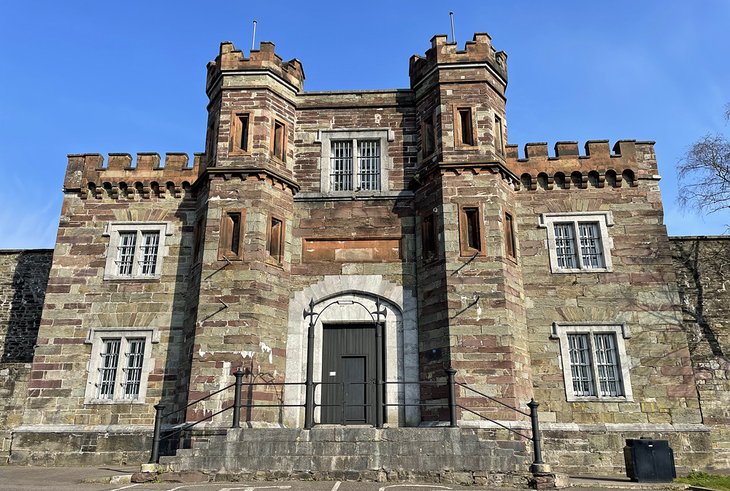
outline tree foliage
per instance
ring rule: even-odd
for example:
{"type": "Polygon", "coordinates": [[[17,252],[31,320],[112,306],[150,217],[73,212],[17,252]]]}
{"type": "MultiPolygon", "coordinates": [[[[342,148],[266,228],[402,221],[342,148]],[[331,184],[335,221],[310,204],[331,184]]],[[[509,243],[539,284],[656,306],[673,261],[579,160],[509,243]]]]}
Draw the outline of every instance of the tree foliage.
{"type": "MultiPolygon", "coordinates": [[[[692,144],[680,160],[678,168],[679,194],[679,203],[686,208],[693,208],[701,212],[712,213],[730,208],[730,141],[727,136],[720,133],[708,134],[692,144]]],[[[730,102],[724,108],[725,120],[730,121],[730,102]]]]}

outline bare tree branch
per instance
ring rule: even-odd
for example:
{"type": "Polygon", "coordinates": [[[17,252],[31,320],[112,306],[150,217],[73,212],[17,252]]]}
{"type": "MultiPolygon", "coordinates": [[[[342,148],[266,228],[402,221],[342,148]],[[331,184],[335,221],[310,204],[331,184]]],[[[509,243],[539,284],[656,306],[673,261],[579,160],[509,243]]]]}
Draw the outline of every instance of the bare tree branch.
{"type": "MultiPolygon", "coordinates": [[[[692,144],[681,158],[677,167],[679,187],[679,206],[709,213],[730,209],[730,142],[725,135],[719,133],[706,135],[692,144]]],[[[730,102],[724,106],[724,118],[730,122],[730,102]]]]}

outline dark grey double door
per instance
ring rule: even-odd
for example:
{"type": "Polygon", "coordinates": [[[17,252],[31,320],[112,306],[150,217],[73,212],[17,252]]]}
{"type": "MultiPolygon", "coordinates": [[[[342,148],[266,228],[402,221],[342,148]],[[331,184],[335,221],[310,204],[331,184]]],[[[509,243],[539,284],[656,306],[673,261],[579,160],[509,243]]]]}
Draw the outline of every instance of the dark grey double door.
{"type": "Polygon", "coordinates": [[[322,416],[321,423],[330,424],[375,424],[376,362],[377,364],[376,329],[373,324],[324,324],[323,328],[322,381],[322,416]]]}

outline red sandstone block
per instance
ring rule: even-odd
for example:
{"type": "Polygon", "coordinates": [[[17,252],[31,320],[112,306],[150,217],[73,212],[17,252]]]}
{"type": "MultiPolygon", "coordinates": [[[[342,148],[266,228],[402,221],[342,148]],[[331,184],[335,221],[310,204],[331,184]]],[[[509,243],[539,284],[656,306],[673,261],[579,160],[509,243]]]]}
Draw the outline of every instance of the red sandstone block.
{"type": "Polygon", "coordinates": [[[29,388],[41,388],[39,389],[48,388],[61,388],[62,380],[31,380],[28,385],[29,388]]]}

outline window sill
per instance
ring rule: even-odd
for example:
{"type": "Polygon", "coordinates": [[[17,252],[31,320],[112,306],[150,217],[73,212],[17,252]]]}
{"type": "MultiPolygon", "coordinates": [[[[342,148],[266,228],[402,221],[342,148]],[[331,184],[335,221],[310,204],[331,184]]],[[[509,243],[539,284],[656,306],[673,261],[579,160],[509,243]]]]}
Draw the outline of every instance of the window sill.
{"type": "Polygon", "coordinates": [[[606,403],[627,403],[634,402],[632,398],[628,398],[625,396],[608,397],[586,396],[575,396],[571,397],[567,397],[566,400],[568,402],[583,403],[587,402],[606,403]]]}
{"type": "Polygon", "coordinates": [[[144,405],[147,403],[141,399],[132,400],[124,399],[110,400],[94,399],[84,401],[84,405],[144,405]]]}
{"type": "Polygon", "coordinates": [[[159,274],[154,276],[141,276],[137,277],[115,276],[106,276],[102,279],[105,281],[125,283],[130,282],[151,283],[160,281],[161,277],[159,274]]]}
{"type": "Polygon", "coordinates": [[[268,265],[275,267],[279,269],[284,270],[284,267],[282,262],[270,256],[267,256],[265,263],[268,265]]]}
{"type": "Polygon", "coordinates": [[[600,273],[609,273],[614,271],[608,268],[595,268],[593,269],[558,269],[551,271],[554,274],[579,274],[600,273]]]}

